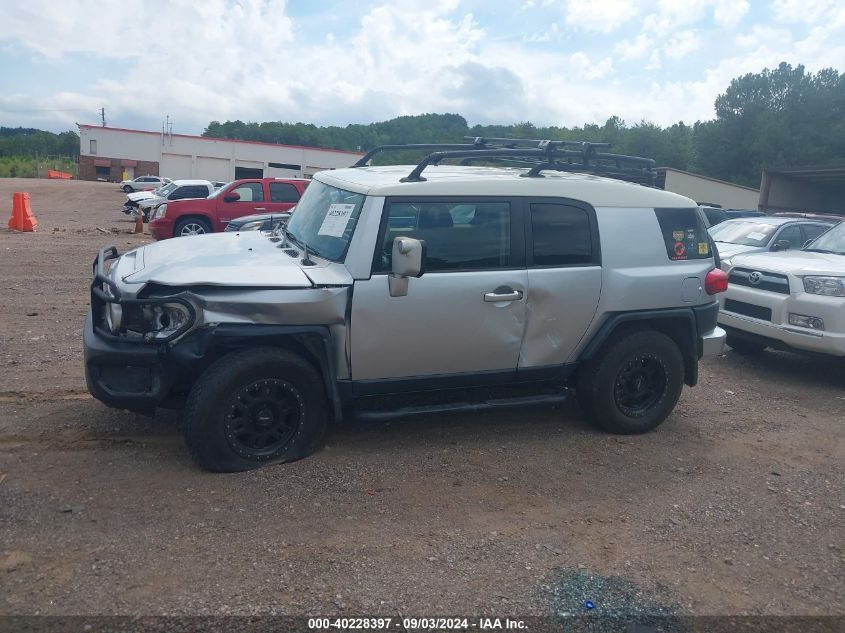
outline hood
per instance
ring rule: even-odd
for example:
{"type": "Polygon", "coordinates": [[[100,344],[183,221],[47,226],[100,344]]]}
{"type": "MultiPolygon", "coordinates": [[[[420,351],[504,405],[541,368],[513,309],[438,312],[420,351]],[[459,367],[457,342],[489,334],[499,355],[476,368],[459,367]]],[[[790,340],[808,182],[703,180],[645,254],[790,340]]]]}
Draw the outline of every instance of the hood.
{"type": "Polygon", "coordinates": [[[765,250],[765,247],[752,246],[720,242],[716,242],[719,255],[722,259],[731,258],[738,254],[754,252],[759,252],[765,250]]]}
{"type": "Polygon", "coordinates": [[[732,267],[739,267],[762,271],[783,273],[797,276],[812,275],[822,275],[845,276],[845,255],[840,255],[798,250],[787,250],[789,251],[753,253],[737,256],[731,260],[732,267]]]}
{"type": "Polygon", "coordinates": [[[127,194],[127,199],[131,201],[138,202],[138,201],[154,197],[156,197],[152,190],[148,191],[140,191],[127,194]]]}
{"type": "Polygon", "coordinates": [[[137,202],[139,207],[144,208],[150,208],[159,204],[166,201],[166,199],[161,197],[156,196],[152,196],[141,200],[137,202]]]}
{"type": "Polygon", "coordinates": [[[312,283],[299,264],[299,260],[285,253],[265,235],[253,232],[241,233],[224,233],[174,238],[149,244],[136,250],[134,269],[122,278],[127,283],[146,283],[151,282],[169,286],[214,285],[249,287],[312,287],[312,283]]]}

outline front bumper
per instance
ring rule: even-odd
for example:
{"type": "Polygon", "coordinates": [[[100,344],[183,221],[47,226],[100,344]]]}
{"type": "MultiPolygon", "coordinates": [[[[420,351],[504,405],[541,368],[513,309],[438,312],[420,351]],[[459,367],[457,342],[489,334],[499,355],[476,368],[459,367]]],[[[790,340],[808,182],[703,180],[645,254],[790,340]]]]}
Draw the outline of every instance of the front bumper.
{"type": "Polygon", "coordinates": [[[731,287],[721,300],[721,308],[717,322],[732,333],[775,347],[781,347],[845,357],[845,299],[815,295],[802,292],[793,292],[787,295],[735,285],[731,287]],[[728,299],[767,310],[771,312],[771,320],[724,310],[724,302],[728,299]],[[824,321],[825,330],[817,330],[791,325],[789,321],[789,313],[818,317],[824,321]]]}
{"type": "Polygon", "coordinates": [[[159,346],[149,346],[132,343],[121,343],[104,339],[94,331],[92,314],[89,310],[84,324],[83,337],[86,381],[89,392],[97,399],[112,407],[146,413],[150,413],[165,400],[173,383],[172,377],[164,369],[159,346]]]}
{"type": "Polygon", "coordinates": [[[161,219],[157,218],[151,220],[148,225],[148,229],[154,238],[158,240],[168,239],[173,237],[173,228],[174,222],[166,217],[161,219]]]}

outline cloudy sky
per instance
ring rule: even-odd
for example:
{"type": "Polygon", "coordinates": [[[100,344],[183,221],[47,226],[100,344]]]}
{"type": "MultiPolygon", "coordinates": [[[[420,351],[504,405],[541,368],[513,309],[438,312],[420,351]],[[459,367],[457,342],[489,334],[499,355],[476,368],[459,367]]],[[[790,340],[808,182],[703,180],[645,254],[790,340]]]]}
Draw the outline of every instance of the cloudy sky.
{"type": "Polygon", "coordinates": [[[569,126],[604,121],[614,113],[629,122],[648,120],[663,124],[713,118],[713,101],[733,77],[787,61],[815,71],[829,66],[845,72],[845,1],[839,0],[515,0],[377,0],[356,2],[337,0],[146,0],[140,3],[88,0],[0,0],[0,125],[37,127],[59,131],[74,128],[74,123],[98,123],[102,105],[109,125],[156,130],[169,113],[176,133],[199,133],[210,120],[301,121],[323,124],[368,123],[406,114],[454,112],[474,123],[511,123],[522,121],[569,126]]]}

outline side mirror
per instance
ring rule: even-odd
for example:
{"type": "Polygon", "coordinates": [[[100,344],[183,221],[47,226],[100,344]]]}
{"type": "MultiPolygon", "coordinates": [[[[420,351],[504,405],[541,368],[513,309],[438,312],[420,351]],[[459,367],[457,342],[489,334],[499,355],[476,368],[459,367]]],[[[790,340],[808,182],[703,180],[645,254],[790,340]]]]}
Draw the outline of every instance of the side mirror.
{"type": "Polygon", "coordinates": [[[392,251],[392,273],[388,276],[390,296],[406,296],[408,292],[408,279],[412,277],[419,278],[424,274],[424,267],[426,256],[426,241],[405,237],[398,237],[394,239],[392,251]]]}
{"type": "Polygon", "coordinates": [[[240,200],[240,194],[235,191],[233,191],[228,193],[224,196],[224,200],[227,202],[235,202],[239,200],[240,200]]]}
{"type": "Polygon", "coordinates": [[[772,251],[782,251],[791,249],[791,244],[789,240],[778,240],[772,247],[772,251]]]}

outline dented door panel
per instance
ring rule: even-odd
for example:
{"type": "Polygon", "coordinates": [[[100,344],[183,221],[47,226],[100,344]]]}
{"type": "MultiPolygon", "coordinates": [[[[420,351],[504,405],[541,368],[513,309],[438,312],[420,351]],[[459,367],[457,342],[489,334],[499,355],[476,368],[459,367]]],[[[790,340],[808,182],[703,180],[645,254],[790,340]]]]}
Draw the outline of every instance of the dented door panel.
{"type": "Polygon", "coordinates": [[[519,368],[537,367],[562,364],[572,360],[574,352],[595,316],[601,292],[602,272],[599,266],[533,269],[528,270],[528,283],[529,287],[526,306],[526,330],[519,362],[519,368]]]}

